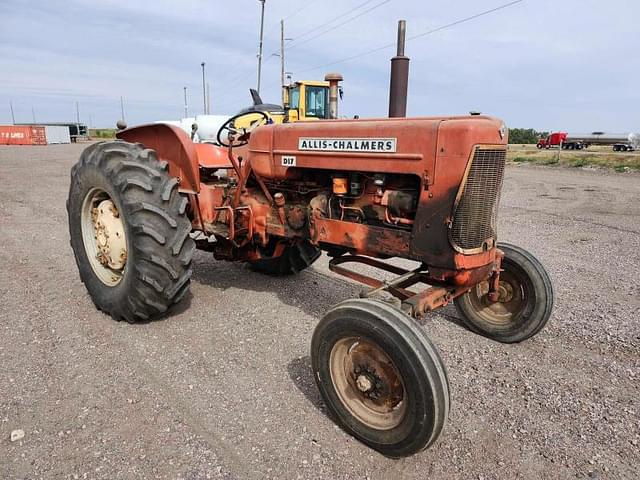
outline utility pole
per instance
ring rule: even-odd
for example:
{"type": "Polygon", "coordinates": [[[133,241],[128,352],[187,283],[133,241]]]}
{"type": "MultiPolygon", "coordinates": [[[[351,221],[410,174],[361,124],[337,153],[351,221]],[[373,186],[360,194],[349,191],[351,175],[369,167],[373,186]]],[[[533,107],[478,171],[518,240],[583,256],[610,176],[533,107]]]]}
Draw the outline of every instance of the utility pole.
{"type": "Polygon", "coordinates": [[[188,112],[187,93],[187,87],[185,86],[183,87],[184,93],[184,118],[187,118],[188,116],[188,112]]]}
{"type": "Polygon", "coordinates": [[[121,107],[121,117],[122,121],[125,121],[125,116],[124,107],[123,98],[121,95],[120,99],[121,107]]]}
{"type": "Polygon", "coordinates": [[[282,103],[285,107],[285,87],[284,89],[285,83],[285,61],[284,44],[285,40],[284,31],[284,19],[281,19],[281,28],[280,49],[281,71],[281,83],[282,103]]]}
{"type": "Polygon", "coordinates": [[[260,93],[261,79],[261,72],[263,52],[263,44],[264,22],[264,18],[265,0],[259,0],[261,3],[261,13],[260,36],[259,45],[258,62],[257,85],[257,90],[258,94],[260,93]]]}
{"type": "Polygon", "coordinates": [[[205,113],[209,114],[211,113],[210,102],[210,85],[208,81],[207,84],[207,91],[206,89],[207,95],[207,112],[205,113]]]}
{"type": "Polygon", "coordinates": [[[93,128],[93,126],[92,115],[89,115],[89,128],[93,128]]]}
{"type": "Polygon", "coordinates": [[[33,121],[34,125],[36,123],[36,119],[35,112],[34,108],[32,106],[32,113],[33,121]]]}
{"type": "Polygon", "coordinates": [[[15,119],[13,107],[11,100],[10,103],[10,107],[12,119],[12,124],[16,125],[15,124],[15,119]]]}
{"type": "Polygon", "coordinates": [[[79,102],[76,102],[76,110],[77,122],[78,126],[80,124],[79,107],[79,102]]]}
{"type": "Polygon", "coordinates": [[[202,79],[203,99],[203,114],[207,114],[206,92],[205,75],[205,62],[201,62],[202,72],[202,79]]]}

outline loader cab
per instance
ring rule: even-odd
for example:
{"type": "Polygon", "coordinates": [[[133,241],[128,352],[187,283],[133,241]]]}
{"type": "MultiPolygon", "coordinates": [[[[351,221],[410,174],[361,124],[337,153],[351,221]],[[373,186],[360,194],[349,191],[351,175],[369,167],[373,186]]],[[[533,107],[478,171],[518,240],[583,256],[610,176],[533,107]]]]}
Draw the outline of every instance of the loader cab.
{"type": "Polygon", "coordinates": [[[235,128],[250,128],[259,121],[263,121],[263,117],[256,112],[264,112],[268,114],[271,123],[282,123],[330,119],[329,98],[330,83],[326,81],[297,81],[283,87],[283,99],[284,106],[263,102],[259,93],[254,89],[250,89],[253,105],[239,111],[237,115],[243,115],[237,119],[234,124],[235,128]]]}
{"type": "Polygon", "coordinates": [[[287,113],[288,122],[307,121],[311,121],[329,118],[329,82],[323,81],[298,81],[283,87],[283,95],[285,110],[287,113]]]}

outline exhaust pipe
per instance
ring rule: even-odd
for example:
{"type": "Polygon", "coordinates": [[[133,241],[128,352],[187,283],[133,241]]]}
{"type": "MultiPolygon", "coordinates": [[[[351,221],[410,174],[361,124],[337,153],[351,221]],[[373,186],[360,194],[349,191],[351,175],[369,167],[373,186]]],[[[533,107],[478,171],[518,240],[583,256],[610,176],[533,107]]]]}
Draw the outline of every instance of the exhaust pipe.
{"type": "Polygon", "coordinates": [[[409,71],[409,58],[404,55],[405,51],[406,31],[406,21],[401,19],[398,23],[397,55],[391,59],[390,91],[389,104],[389,117],[405,117],[406,115],[408,85],[409,71]]]}
{"type": "Polygon", "coordinates": [[[338,119],[338,106],[339,82],[343,80],[342,74],[338,73],[329,73],[325,75],[325,81],[329,82],[329,119],[338,119]]]}

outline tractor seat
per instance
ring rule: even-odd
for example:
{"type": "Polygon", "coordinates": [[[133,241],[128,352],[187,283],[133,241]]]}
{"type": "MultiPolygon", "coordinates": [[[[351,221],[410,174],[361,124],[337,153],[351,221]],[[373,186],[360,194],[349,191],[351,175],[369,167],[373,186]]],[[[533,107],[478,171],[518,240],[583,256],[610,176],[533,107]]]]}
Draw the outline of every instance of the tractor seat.
{"type": "Polygon", "coordinates": [[[228,158],[228,152],[226,148],[215,145],[203,143],[197,143],[199,144],[194,144],[197,152],[198,163],[201,167],[214,170],[234,168],[228,158]]]}

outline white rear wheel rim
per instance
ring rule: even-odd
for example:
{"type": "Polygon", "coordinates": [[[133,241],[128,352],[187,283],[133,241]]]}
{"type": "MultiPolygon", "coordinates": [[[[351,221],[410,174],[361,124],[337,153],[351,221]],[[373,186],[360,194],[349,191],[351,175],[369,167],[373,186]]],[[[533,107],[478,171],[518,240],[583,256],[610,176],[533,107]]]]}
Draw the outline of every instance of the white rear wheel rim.
{"type": "Polygon", "coordinates": [[[88,260],[95,274],[105,285],[113,287],[120,283],[124,274],[127,258],[127,248],[125,228],[121,215],[112,199],[103,189],[93,188],[86,195],[82,204],[81,217],[81,226],[83,243],[88,260]]]}

